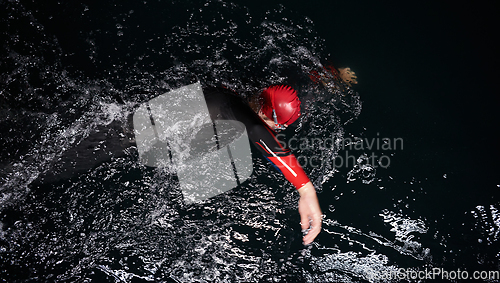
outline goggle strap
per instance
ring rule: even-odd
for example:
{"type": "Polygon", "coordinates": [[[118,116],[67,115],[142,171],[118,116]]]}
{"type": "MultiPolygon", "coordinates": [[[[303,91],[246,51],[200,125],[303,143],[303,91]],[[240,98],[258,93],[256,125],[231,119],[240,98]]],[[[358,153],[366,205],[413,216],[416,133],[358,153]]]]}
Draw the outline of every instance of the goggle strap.
{"type": "Polygon", "coordinates": [[[277,116],[275,111],[274,102],[274,92],[273,90],[271,94],[271,98],[272,108],[273,118],[275,125],[276,129],[280,130],[284,130],[286,127],[283,125],[278,123],[277,116]]]}
{"type": "Polygon", "coordinates": [[[273,110],[272,109],[274,122],[277,126],[278,124],[278,122],[276,113],[274,109],[273,110]]]}

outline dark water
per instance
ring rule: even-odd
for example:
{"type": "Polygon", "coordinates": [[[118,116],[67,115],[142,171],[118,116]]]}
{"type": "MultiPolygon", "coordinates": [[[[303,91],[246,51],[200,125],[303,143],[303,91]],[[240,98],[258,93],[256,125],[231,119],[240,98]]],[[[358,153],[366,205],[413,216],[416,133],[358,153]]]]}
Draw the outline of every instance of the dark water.
{"type": "Polygon", "coordinates": [[[1,279],[10,282],[378,282],[369,276],[404,268],[415,270],[438,268],[449,271],[499,271],[500,214],[498,164],[498,125],[494,65],[499,62],[491,39],[492,9],[483,6],[407,5],[331,3],[317,6],[295,1],[281,6],[269,1],[259,3],[170,1],[105,2],[1,1],[1,40],[2,38],[0,139],[1,279]],[[248,97],[271,83],[288,83],[299,89],[306,111],[298,130],[286,133],[299,141],[334,138],[347,143],[361,137],[365,142],[342,147],[340,143],[325,148],[305,146],[296,150],[297,156],[321,156],[322,164],[304,166],[317,188],[325,218],[323,231],[312,246],[302,246],[297,207],[298,196],[290,185],[256,154],[253,177],[240,187],[197,206],[185,206],[174,175],[139,165],[128,118],[140,104],[158,95],[197,80],[206,85],[224,85],[248,97]],[[355,69],[361,83],[353,89],[331,93],[309,80],[308,71],[320,69],[326,62],[355,69]],[[351,163],[335,166],[342,156],[351,163]],[[368,162],[373,153],[382,164],[368,162]]]}

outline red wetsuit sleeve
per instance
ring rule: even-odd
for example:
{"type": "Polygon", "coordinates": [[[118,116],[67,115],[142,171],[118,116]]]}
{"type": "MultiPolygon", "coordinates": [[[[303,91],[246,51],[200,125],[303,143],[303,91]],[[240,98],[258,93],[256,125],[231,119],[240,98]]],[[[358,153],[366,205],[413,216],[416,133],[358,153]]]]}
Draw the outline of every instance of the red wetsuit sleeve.
{"type": "MultiPolygon", "coordinates": [[[[256,147],[260,150],[267,159],[272,162],[275,167],[280,170],[287,180],[291,182],[298,190],[310,181],[307,175],[302,168],[295,157],[289,149],[283,147],[279,141],[276,138],[271,130],[267,127],[260,126],[262,127],[258,127],[260,131],[258,137],[261,137],[255,143],[256,147]]],[[[250,138],[252,138],[252,134],[257,130],[255,128],[250,134],[250,138]]]]}
{"type": "Polygon", "coordinates": [[[267,157],[275,166],[279,168],[288,181],[289,181],[294,185],[297,190],[304,186],[304,185],[310,181],[307,175],[302,168],[293,154],[285,156],[279,156],[267,157]]]}

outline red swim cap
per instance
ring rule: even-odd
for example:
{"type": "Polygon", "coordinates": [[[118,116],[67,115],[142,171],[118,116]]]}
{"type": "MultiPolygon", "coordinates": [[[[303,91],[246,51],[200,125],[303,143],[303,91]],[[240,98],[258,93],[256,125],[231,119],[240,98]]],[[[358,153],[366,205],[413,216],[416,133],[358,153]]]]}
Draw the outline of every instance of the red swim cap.
{"type": "Polygon", "coordinates": [[[274,85],[276,86],[271,86],[263,91],[261,94],[262,104],[262,111],[269,119],[273,120],[273,108],[275,111],[278,123],[284,125],[289,125],[296,121],[300,114],[300,106],[301,102],[297,96],[297,92],[289,86],[283,85],[274,85]]]}

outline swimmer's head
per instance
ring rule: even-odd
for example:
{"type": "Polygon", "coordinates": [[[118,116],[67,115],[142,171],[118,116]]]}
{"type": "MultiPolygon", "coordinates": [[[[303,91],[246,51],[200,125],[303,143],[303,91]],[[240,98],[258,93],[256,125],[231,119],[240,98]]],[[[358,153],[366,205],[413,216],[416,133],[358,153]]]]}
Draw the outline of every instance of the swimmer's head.
{"type": "Polygon", "coordinates": [[[289,86],[283,85],[274,85],[264,90],[260,96],[261,106],[259,114],[270,127],[276,130],[282,130],[296,121],[300,115],[300,101],[295,90],[289,86]]]}

